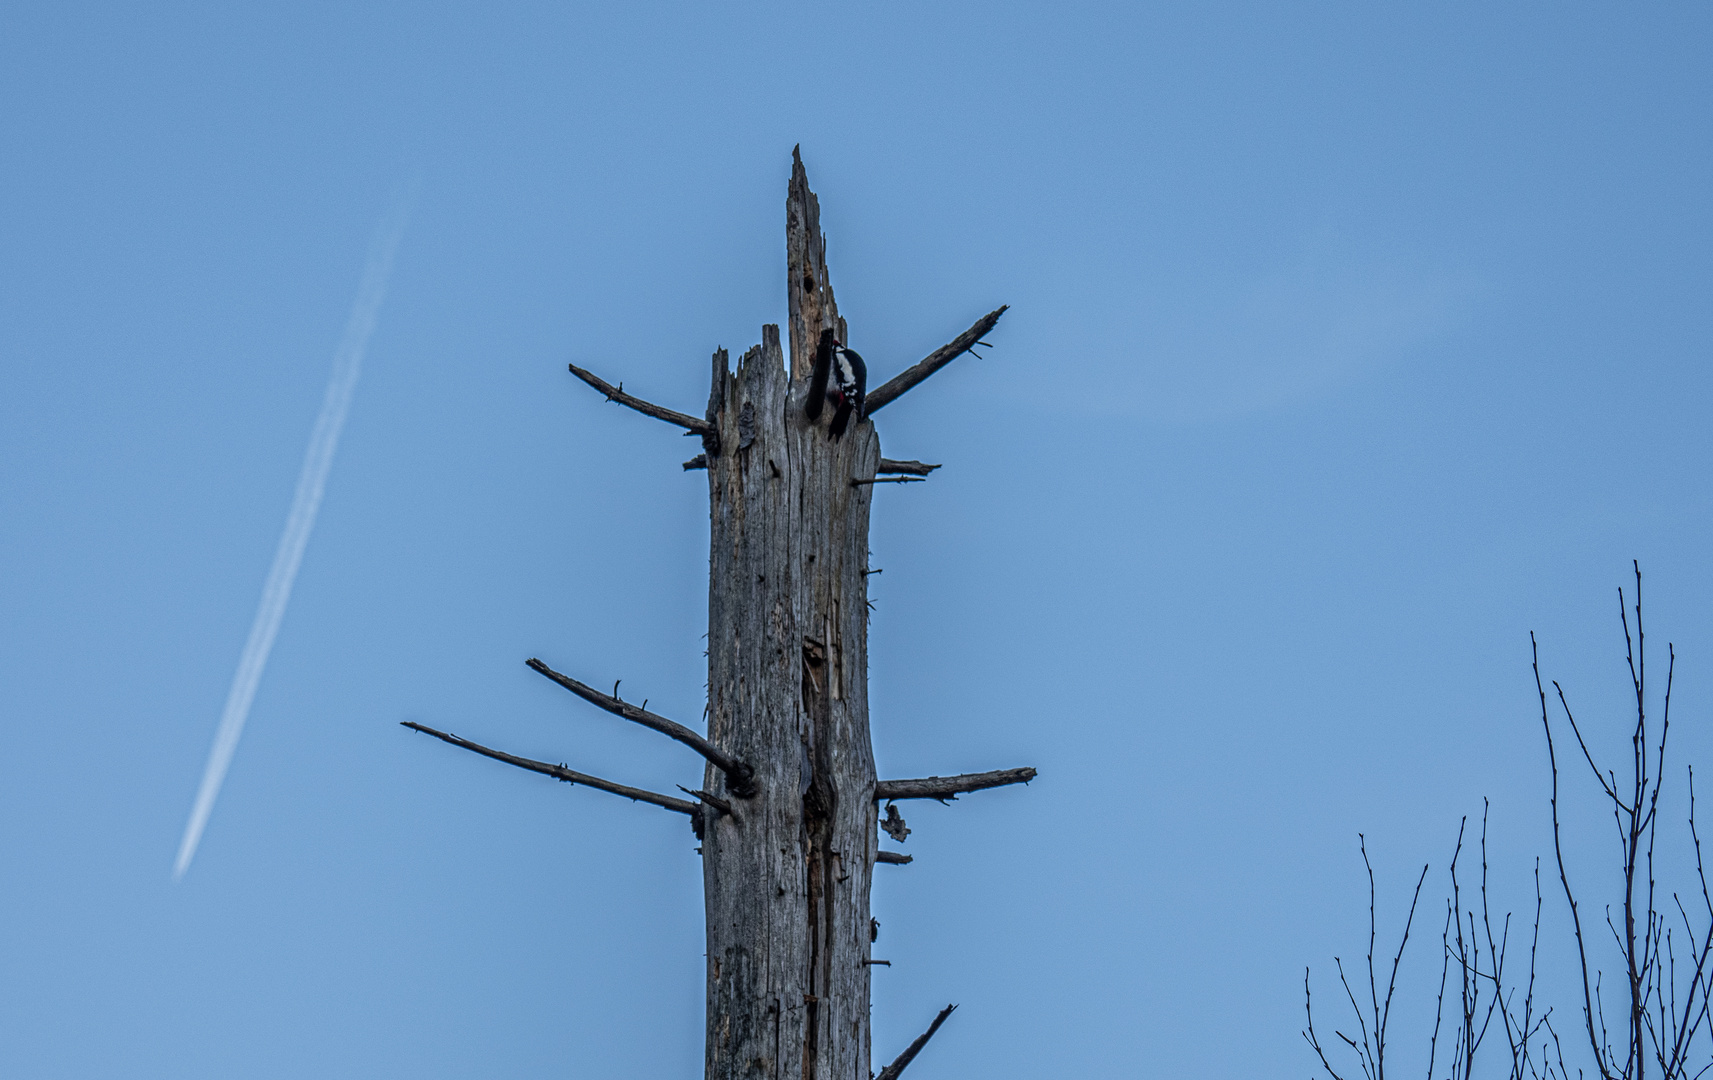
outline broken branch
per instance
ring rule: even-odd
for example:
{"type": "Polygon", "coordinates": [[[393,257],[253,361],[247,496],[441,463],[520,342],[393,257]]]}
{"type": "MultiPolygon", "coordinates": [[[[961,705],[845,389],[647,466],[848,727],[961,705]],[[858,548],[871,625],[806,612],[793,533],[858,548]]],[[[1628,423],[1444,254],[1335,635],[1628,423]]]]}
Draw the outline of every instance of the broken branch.
{"type": "Polygon", "coordinates": [[[879,851],[876,858],[877,863],[901,865],[907,865],[913,861],[913,856],[899,852],[879,851]]]}
{"type": "Polygon", "coordinates": [[[682,466],[684,471],[705,470],[708,466],[707,454],[699,454],[689,460],[684,462],[682,466]]]}
{"type": "Polygon", "coordinates": [[[927,478],[923,476],[893,476],[891,477],[880,477],[869,479],[855,479],[851,480],[851,486],[856,487],[866,485],[886,483],[901,483],[922,482],[927,478]]]}
{"type": "Polygon", "coordinates": [[[1008,306],[1002,306],[983,317],[947,345],[943,346],[867,395],[863,415],[870,416],[905,393],[981,341],[982,337],[996,325],[1008,306]]]}
{"type": "Polygon", "coordinates": [[[912,460],[897,460],[881,458],[877,472],[883,474],[907,474],[919,476],[926,476],[942,466],[938,464],[930,464],[912,460]]]}
{"type": "Polygon", "coordinates": [[[575,364],[569,364],[569,370],[580,379],[606,396],[607,400],[615,402],[647,415],[681,427],[692,433],[704,436],[712,436],[716,434],[715,430],[707,421],[654,404],[625,392],[621,386],[615,386],[575,364]]]}
{"type": "Polygon", "coordinates": [[[596,706],[663,734],[695,750],[726,775],[728,787],[732,794],[746,799],[754,793],[754,772],[750,766],[724,752],[688,727],[625,702],[614,695],[605,694],[570,677],[556,672],[538,659],[532,658],[527,661],[528,666],[596,706]]]}
{"type": "Polygon", "coordinates": [[[925,1032],[910,1044],[903,1053],[877,1075],[875,1080],[895,1080],[923,1048],[953,1011],[957,1008],[957,1004],[950,1004],[940,1012],[925,1032]]]}
{"type": "Polygon", "coordinates": [[[700,789],[691,790],[681,785],[677,785],[679,789],[718,810],[727,816],[731,816],[733,812],[729,802],[700,789]]]}
{"type": "MultiPolygon", "coordinates": [[[[617,694],[605,694],[567,675],[560,674],[532,656],[526,663],[533,669],[556,682],[592,705],[597,705],[615,715],[674,739],[700,754],[726,775],[726,787],[730,787],[732,794],[745,800],[755,793],[755,771],[751,768],[675,720],[669,720],[619,699],[617,694]]],[[[619,689],[616,681],[612,689],[619,689]]]]}
{"type": "Polygon", "coordinates": [[[956,794],[1033,781],[1038,771],[1030,767],[1019,768],[945,777],[932,776],[927,778],[876,781],[875,800],[928,798],[944,800],[954,798],[956,794]]]}
{"type": "Polygon", "coordinates": [[[572,770],[563,765],[556,765],[516,756],[480,745],[469,740],[407,720],[400,725],[430,735],[448,743],[511,765],[550,776],[567,783],[578,784],[693,816],[698,812],[696,804],[682,799],[619,784],[572,770]]]}

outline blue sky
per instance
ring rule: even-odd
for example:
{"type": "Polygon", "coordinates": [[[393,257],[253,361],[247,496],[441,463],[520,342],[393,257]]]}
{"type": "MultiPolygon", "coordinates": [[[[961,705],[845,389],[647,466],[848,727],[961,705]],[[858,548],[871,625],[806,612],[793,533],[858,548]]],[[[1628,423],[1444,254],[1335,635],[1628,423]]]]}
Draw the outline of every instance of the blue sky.
{"type": "Polygon", "coordinates": [[[1036,784],[910,809],[912,865],[877,872],[876,1058],[889,1059],[948,1001],[962,1004],[912,1076],[1302,1075],[1301,970],[1359,953],[1366,911],[1355,833],[1366,832],[1383,888],[1401,894],[1424,860],[1442,869],[1458,819],[1492,798],[1495,888],[1521,908],[1546,811],[1527,637],[1592,715],[1619,716],[1625,687],[1614,591],[1642,561],[1654,635],[1677,643],[1682,754],[1708,760],[1709,568],[1710,16],[1692,5],[875,5],[6,6],[0,21],[0,919],[0,1057],[9,1076],[70,1077],[695,1075],[701,1060],[700,866],[678,817],[476,760],[396,727],[405,718],[655,789],[701,775],[688,751],[589,709],[523,668],[530,655],[695,722],[705,675],[706,488],[675,431],[604,403],[564,371],[573,360],[659,402],[696,410],[713,347],[745,348],[784,316],[783,203],[792,145],[802,143],[852,341],[882,378],[1008,302],[987,357],[961,360],[880,417],[885,453],[946,463],[928,483],[877,490],[871,702],[883,776],[1036,764],[1036,784]],[[291,605],[198,861],[176,886],[169,871],[378,221],[405,183],[419,190],[291,605]]]}

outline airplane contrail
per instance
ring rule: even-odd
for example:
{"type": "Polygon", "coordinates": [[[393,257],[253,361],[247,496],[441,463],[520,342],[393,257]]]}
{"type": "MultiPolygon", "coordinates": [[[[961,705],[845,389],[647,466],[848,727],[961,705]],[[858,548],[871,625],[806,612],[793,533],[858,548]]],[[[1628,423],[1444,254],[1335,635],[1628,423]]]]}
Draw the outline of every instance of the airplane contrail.
{"type": "Polygon", "coordinates": [[[194,804],[178,852],[173,873],[174,881],[182,878],[194,856],[234,753],[274,642],[321,503],[341,429],[346,418],[361,365],[385,293],[394,258],[408,216],[410,199],[408,194],[398,198],[375,232],[358,293],[338,349],[320,413],[313,429],[286,525],[264,586],[258,610],[238,664],[194,804]]]}

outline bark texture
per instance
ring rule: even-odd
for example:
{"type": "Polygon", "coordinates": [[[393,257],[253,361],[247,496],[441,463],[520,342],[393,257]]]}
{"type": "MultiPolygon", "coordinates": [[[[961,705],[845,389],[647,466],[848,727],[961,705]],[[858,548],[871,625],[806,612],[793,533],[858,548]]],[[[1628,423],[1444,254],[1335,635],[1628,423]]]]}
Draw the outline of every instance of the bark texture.
{"type": "MultiPolygon", "coordinates": [[[[754,770],[756,792],[708,826],[703,845],[708,947],[706,1073],[708,1080],[801,1077],[805,1080],[868,1080],[870,1056],[869,1011],[870,880],[878,848],[873,798],[875,775],[867,708],[867,541],[872,487],[852,480],[872,480],[881,460],[873,425],[860,418],[837,440],[805,417],[803,405],[814,346],[824,325],[845,333],[829,286],[817,203],[797,158],[786,203],[791,359],[789,373],[777,326],[764,327],[762,344],[744,354],[733,374],[716,355],[708,418],[723,452],[707,456],[711,519],[709,671],[710,738],[754,770]]],[[[722,796],[727,777],[711,765],[704,781],[722,796]]]]}
{"type": "Polygon", "coordinates": [[[837,441],[802,415],[803,382],[789,379],[776,326],[727,374],[717,361],[711,415],[725,451],[709,460],[711,527],[709,670],[710,739],[754,770],[755,795],[732,799],[725,773],[710,764],[704,784],[733,803],[733,813],[710,822],[703,843],[707,928],[707,1077],[866,1080],[869,1074],[869,885],[877,850],[873,759],[867,711],[866,580],[870,488],[850,481],[872,478],[880,458],[872,424],[858,422],[837,441]]]}

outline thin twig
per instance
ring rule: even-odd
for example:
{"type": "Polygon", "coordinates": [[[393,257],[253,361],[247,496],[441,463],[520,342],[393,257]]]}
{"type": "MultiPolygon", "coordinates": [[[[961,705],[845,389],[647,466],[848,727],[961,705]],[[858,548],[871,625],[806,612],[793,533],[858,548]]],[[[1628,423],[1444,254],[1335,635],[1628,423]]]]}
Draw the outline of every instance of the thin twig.
{"type": "Polygon", "coordinates": [[[1301,1033],[1316,1054],[1332,1080],[1343,1080],[1342,1076],[1332,1067],[1315,1033],[1312,1017],[1312,997],[1310,989],[1310,970],[1305,966],[1305,1009],[1307,1020],[1307,1029],[1301,1033]]]}
{"type": "Polygon", "coordinates": [[[854,479],[850,482],[852,487],[884,483],[908,483],[925,481],[926,477],[922,476],[891,476],[889,477],[878,477],[871,479],[854,479]]]}
{"type": "MultiPolygon", "coordinates": [[[[1561,883],[1572,917],[1573,931],[1577,946],[1584,1000],[1584,1024],[1592,1053],[1604,1080],[1613,1080],[1597,1031],[1594,982],[1590,977],[1586,945],[1580,920],[1579,908],[1569,881],[1562,843],[1562,832],[1558,809],[1559,774],[1546,697],[1538,660],[1538,644],[1531,630],[1532,668],[1535,676],[1544,732],[1547,742],[1551,780],[1550,804],[1555,855],[1561,883]]],[[[1598,778],[1600,772],[1590,759],[1590,764],[1598,778]]]]}
{"type": "Polygon", "coordinates": [[[615,402],[652,417],[683,428],[697,435],[711,436],[716,434],[715,429],[706,421],[647,401],[624,391],[622,385],[614,386],[593,373],[570,363],[569,370],[580,379],[606,396],[607,400],[615,402]]]}
{"type": "Polygon", "coordinates": [[[450,744],[517,767],[547,775],[567,783],[578,784],[693,816],[697,813],[696,804],[682,799],[619,784],[572,770],[563,765],[555,765],[498,751],[462,738],[415,722],[405,721],[400,725],[435,737],[450,744]]]}
{"type": "MultiPolygon", "coordinates": [[[[1708,1018],[1710,992],[1708,963],[1713,947],[1713,895],[1709,891],[1702,849],[1695,820],[1695,796],[1692,767],[1689,771],[1689,806],[1688,823],[1695,853],[1698,880],[1710,922],[1697,954],[1691,982],[1687,991],[1682,1018],[1677,1027],[1671,1060],[1681,1068],[1696,1033],[1708,1018]]],[[[1678,906],[1689,932],[1692,951],[1696,948],[1696,936],[1680,901],[1678,906]]],[[[1668,674],[1667,708],[1669,707],[1670,679],[1668,674]]]]}
{"type": "MultiPolygon", "coordinates": [[[[1395,994],[1397,975],[1413,923],[1413,918],[1428,868],[1425,863],[1415,889],[1398,950],[1394,956],[1387,993],[1383,1005],[1376,1007],[1376,1037],[1375,1042],[1376,1080],[1383,1080],[1383,1064],[1384,1042],[1389,1022],[1390,1008],[1395,994]]],[[[1369,957],[1371,993],[1374,987],[1372,960],[1372,933],[1369,957]]],[[[1366,865],[1365,837],[1362,841],[1362,853],[1366,865]]],[[[1369,874],[1372,883],[1372,871],[1370,867],[1369,874]]]]}
{"type": "Polygon", "coordinates": [[[1442,967],[1441,980],[1436,999],[1435,1023],[1430,1036],[1427,1069],[1427,1080],[1433,1080],[1434,1067],[1438,1049],[1438,1036],[1442,1027],[1445,990],[1448,977],[1451,952],[1449,943],[1451,922],[1456,916],[1455,905],[1448,900],[1446,920],[1442,932],[1442,967]]]}

